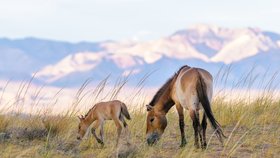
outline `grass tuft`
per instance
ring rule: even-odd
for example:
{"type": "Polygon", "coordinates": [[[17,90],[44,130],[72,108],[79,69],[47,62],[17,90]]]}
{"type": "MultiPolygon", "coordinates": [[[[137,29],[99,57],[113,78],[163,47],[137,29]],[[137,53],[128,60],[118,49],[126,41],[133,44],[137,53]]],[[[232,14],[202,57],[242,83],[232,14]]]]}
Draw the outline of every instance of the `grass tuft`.
{"type": "Polygon", "coordinates": [[[4,115],[0,115],[0,133],[3,133],[7,131],[8,127],[11,122],[11,118],[9,118],[9,117],[4,115]]]}
{"type": "Polygon", "coordinates": [[[63,134],[68,132],[70,129],[69,125],[71,124],[69,117],[61,116],[46,116],[42,121],[43,124],[47,131],[49,132],[50,136],[54,136],[63,135],[63,134]]]}

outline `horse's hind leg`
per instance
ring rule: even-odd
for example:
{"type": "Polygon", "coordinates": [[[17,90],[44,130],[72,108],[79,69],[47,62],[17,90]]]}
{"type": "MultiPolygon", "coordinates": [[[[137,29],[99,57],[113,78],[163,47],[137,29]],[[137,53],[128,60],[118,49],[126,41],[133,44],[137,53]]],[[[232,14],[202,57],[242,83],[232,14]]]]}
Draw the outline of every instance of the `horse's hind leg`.
{"type": "Polygon", "coordinates": [[[200,138],[200,142],[202,142],[201,129],[199,118],[199,111],[194,110],[190,109],[190,115],[193,121],[193,125],[195,138],[195,142],[194,144],[196,148],[199,148],[199,136],[200,138]]]}
{"type": "Polygon", "coordinates": [[[120,136],[122,131],[122,127],[120,121],[122,120],[118,120],[120,119],[116,117],[114,118],[113,119],[117,128],[117,138],[116,145],[118,145],[120,136]]]}
{"type": "Polygon", "coordinates": [[[121,122],[123,123],[125,130],[126,134],[125,132],[125,137],[127,144],[131,144],[130,139],[130,133],[128,129],[128,126],[125,120],[123,115],[121,114],[120,113],[120,117],[119,117],[121,122]]]}
{"type": "Polygon", "coordinates": [[[203,117],[201,125],[202,127],[202,144],[201,144],[203,149],[205,149],[207,145],[206,140],[206,136],[207,122],[207,118],[205,113],[203,113],[203,117]]]}

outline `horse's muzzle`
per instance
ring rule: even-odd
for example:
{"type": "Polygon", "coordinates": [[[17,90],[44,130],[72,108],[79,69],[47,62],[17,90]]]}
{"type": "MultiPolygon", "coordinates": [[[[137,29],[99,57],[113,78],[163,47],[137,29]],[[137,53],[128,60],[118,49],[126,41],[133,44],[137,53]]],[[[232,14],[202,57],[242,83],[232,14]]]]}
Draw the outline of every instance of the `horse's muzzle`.
{"type": "Polygon", "coordinates": [[[160,138],[160,137],[158,133],[153,133],[147,137],[147,141],[148,145],[154,145],[160,138]]]}

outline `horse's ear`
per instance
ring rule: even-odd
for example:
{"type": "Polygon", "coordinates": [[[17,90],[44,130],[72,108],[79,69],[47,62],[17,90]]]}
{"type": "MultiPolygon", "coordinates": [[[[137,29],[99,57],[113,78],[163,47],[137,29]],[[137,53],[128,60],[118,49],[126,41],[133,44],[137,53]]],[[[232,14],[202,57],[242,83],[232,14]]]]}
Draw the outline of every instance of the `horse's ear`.
{"type": "Polygon", "coordinates": [[[82,115],[80,116],[76,116],[78,117],[80,121],[84,120],[84,116],[82,115]]]}
{"type": "Polygon", "coordinates": [[[149,105],[146,105],[147,111],[149,111],[153,110],[153,106],[149,105]]]}

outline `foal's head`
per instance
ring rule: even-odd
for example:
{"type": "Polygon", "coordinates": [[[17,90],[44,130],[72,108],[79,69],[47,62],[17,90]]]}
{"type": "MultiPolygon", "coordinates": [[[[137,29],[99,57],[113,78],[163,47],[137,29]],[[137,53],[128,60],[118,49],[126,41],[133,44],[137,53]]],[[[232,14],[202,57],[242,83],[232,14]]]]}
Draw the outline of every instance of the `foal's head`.
{"type": "Polygon", "coordinates": [[[147,143],[150,145],[152,145],[158,141],[163,133],[167,125],[167,120],[165,114],[166,113],[162,113],[156,112],[154,111],[154,107],[150,105],[147,105],[147,109],[148,113],[147,118],[147,131],[146,129],[147,143]]]}
{"type": "Polygon", "coordinates": [[[87,130],[88,126],[85,122],[85,117],[81,115],[82,116],[78,116],[78,117],[80,121],[78,127],[78,134],[77,139],[80,140],[83,138],[87,130]]]}

